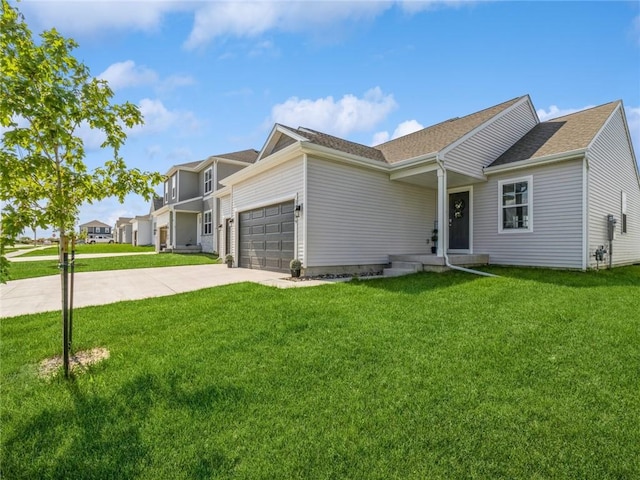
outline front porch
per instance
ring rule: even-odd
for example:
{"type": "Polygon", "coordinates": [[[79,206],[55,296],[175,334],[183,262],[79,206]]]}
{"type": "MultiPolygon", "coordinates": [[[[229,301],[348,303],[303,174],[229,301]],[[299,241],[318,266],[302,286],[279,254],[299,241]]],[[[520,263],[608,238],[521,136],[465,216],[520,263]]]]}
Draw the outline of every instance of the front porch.
{"type": "MultiPolygon", "coordinates": [[[[384,270],[384,276],[399,276],[423,271],[438,272],[449,270],[444,257],[426,253],[424,254],[411,254],[389,255],[389,261],[392,266],[384,270]]],[[[475,267],[489,264],[489,254],[448,254],[449,264],[462,267],[475,267]]]]}

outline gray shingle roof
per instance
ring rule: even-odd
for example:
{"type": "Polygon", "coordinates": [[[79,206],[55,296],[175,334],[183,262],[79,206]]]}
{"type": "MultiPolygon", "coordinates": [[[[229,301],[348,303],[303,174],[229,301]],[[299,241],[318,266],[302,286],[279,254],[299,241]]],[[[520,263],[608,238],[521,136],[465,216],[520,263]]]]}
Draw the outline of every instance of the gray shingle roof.
{"type": "Polygon", "coordinates": [[[153,209],[153,211],[155,211],[163,207],[164,203],[164,199],[163,198],[159,196],[155,196],[152,201],[153,209]]]}
{"type": "Polygon", "coordinates": [[[213,155],[213,157],[223,158],[231,160],[240,161],[248,163],[254,163],[258,156],[259,152],[254,149],[245,150],[234,152],[217,155],[213,155]]]}
{"type": "Polygon", "coordinates": [[[587,148],[619,103],[616,101],[540,123],[534,127],[516,143],[488,166],[496,166],[580,149],[587,148]]]}
{"type": "Polygon", "coordinates": [[[300,127],[296,129],[284,126],[288,129],[307,139],[311,142],[318,145],[323,146],[346,153],[351,154],[370,159],[385,162],[384,154],[376,148],[367,146],[346,140],[327,134],[303,127],[300,127]]]}
{"type": "Polygon", "coordinates": [[[382,151],[387,162],[391,164],[404,160],[430,153],[440,151],[474,129],[522,99],[524,97],[518,97],[494,106],[466,116],[449,120],[423,129],[405,136],[387,142],[374,147],[382,151]]]}

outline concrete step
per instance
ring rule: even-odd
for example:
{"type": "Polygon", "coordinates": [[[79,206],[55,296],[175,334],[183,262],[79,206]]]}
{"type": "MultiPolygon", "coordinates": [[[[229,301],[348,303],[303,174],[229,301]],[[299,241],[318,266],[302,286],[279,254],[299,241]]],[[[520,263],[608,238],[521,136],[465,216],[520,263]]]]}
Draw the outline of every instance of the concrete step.
{"type": "Polygon", "coordinates": [[[423,270],[423,266],[422,262],[416,261],[392,261],[392,268],[404,269],[409,270],[413,270],[414,272],[418,272],[423,270]]]}
{"type": "Polygon", "coordinates": [[[394,277],[408,275],[416,273],[416,271],[412,269],[398,268],[393,267],[391,268],[385,268],[383,271],[383,276],[386,277],[394,277]]]}

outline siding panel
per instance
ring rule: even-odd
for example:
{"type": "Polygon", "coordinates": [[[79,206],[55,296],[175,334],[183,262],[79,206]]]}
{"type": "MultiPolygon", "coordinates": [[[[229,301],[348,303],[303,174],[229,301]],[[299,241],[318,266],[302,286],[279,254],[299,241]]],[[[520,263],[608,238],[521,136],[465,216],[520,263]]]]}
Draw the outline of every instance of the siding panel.
{"type": "Polygon", "coordinates": [[[526,133],[535,126],[536,120],[531,112],[528,102],[524,102],[483,129],[446,154],[447,166],[462,173],[478,176],[483,174],[482,167],[487,166],[502,154],[526,133]]]}
{"type": "Polygon", "coordinates": [[[578,160],[499,174],[490,177],[488,182],[474,185],[474,250],[479,253],[488,253],[492,264],[569,268],[582,268],[582,160],[578,160]],[[533,232],[527,233],[498,233],[499,210],[498,205],[498,181],[528,176],[533,176],[532,209],[533,232]]]}
{"type": "Polygon", "coordinates": [[[307,264],[312,267],[350,265],[387,264],[389,254],[424,253],[430,249],[426,242],[430,236],[436,214],[435,191],[404,183],[389,180],[388,174],[361,169],[310,157],[308,165],[308,253],[307,264]]]}
{"type": "Polygon", "coordinates": [[[619,265],[640,262],[640,188],[633,163],[634,161],[627,139],[621,113],[619,109],[610,120],[590,149],[589,158],[589,242],[590,266],[595,268],[595,261],[592,256],[598,245],[607,245],[607,215],[611,214],[618,219],[616,237],[613,242],[613,263],[619,265]],[[621,194],[624,190],[627,200],[627,234],[621,234],[621,194]]]}

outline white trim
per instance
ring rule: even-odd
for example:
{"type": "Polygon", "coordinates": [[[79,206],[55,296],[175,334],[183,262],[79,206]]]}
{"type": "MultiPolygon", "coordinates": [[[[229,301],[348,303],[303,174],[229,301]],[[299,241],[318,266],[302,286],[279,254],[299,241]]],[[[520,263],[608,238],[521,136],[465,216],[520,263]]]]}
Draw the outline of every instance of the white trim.
{"type": "Polygon", "coordinates": [[[590,164],[589,162],[588,153],[584,155],[583,166],[583,227],[583,270],[586,270],[589,266],[590,261],[589,242],[589,182],[590,184],[589,175],[590,164]]]}
{"type": "Polygon", "coordinates": [[[196,243],[197,245],[201,245],[201,239],[203,232],[204,227],[202,213],[198,213],[197,216],[197,229],[196,234],[197,232],[196,239],[196,243]]]}
{"type": "MultiPolygon", "coordinates": [[[[447,253],[462,253],[473,254],[473,215],[473,207],[474,203],[473,196],[473,185],[466,186],[451,188],[447,190],[447,203],[450,194],[454,193],[465,192],[465,191],[469,192],[469,204],[468,208],[469,216],[469,249],[451,249],[447,247],[447,253]]],[[[447,207],[447,219],[448,217],[449,211],[447,207]]],[[[450,241],[450,237],[451,236],[447,235],[448,240],[450,241]]],[[[450,227],[447,221],[447,229],[450,227]]]]}
{"type": "Polygon", "coordinates": [[[171,198],[174,199],[177,197],[177,188],[178,180],[177,178],[178,172],[176,172],[170,177],[171,181],[171,198]]]}
{"type": "Polygon", "coordinates": [[[484,175],[499,173],[524,168],[536,166],[563,161],[576,159],[584,156],[588,149],[584,148],[553,154],[541,157],[531,158],[524,160],[491,167],[491,166],[483,168],[484,175]]]}
{"type": "Polygon", "coordinates": [[[303,266],[308,266],[307,264],[308,252],[307,248],[308,244],[307,240],[308,224],[307,220],[308,216],[306,213],[308,208],[309,203],[308,192],[308,158],[307,154],[304,154],[303,159],[303,189],[304,203],[302,207],[302,213],[301,217],[303,224],[303,258],[300,259],[303,266]]]}
{"type": "Polygon", "coordinates": [[[394,172],[391,172],[389,176],[390,180],[398,180],[404,178],[413,176],[425,173],[429,173],[437,170],[439,166],[435,162],[433,163],[423,165],[394,172]]]}
{"type": "MultiPolygon", "coordinates": [[[[202,218],[202,234],[205,235],[212,235],[213,233],[213,211],[211,209],[204,211],[204,212],[201,218],[202,218]],[[210,231],[207,233],[205,230],[208,222],[210,226],[210,231]],[[208,213],[209,215],[209,223],[206,219],[208,213]]],[[[201,216],[200,212],[198,215],[201,216]]]]}
{"type": "Polygon", "coordinates": [[[516,234],[533,233],[533,178],[532,174],[527,176],[507,179],[498,181],[498,234],[516,234]],[[503,229],[503,212],[504,206],[502,203],[502,186],[505,184],[513,184],[524,181],[528,182],[527,189],[527,194],[528,200],[527,204],[528,222],[528,226],[526,229],[522,228],[518,229],[503,229]]]}

